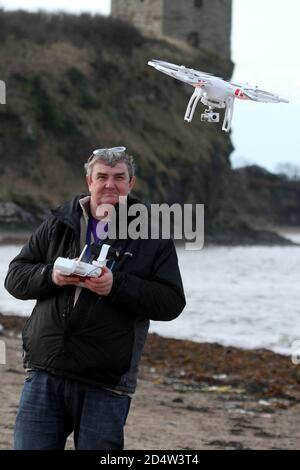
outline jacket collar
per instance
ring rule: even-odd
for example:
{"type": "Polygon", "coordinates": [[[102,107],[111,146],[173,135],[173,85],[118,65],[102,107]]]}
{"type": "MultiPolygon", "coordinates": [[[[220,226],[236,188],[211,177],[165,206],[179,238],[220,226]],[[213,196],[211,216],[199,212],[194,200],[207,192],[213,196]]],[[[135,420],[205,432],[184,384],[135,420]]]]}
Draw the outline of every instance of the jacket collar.
{"type": "Polygon", "coordinates": [[[83,193],[76,196],[69,201],[56,208],[50,212],[56,217],[63,223],[70,227],[75,231],[79,230],[79,225],[80,219],[82,212],[80,205],[79,200],[88,195],[83,193]]]}
{"type": "MultiPolygon", "coordinates": [[[[58,207],[50,211],[56,217],[63,223],[70,227],[75,231],[79,231],[80,223],[80,218],[83,212],[80,200],[84,199],[84,201],[87,201],[88,193],[82,193],[77,195],[69,201],[58,207]]],[[[131,205],[141,202],[138,199],[128,196],[127,201],[127,205],[128,209],[131,205]]],[[[116,204],[116,212],[118,215],[118,208],[119,204],[116,204]]],[[[129,222],[132,217],[128,217],[129,222]]]]}

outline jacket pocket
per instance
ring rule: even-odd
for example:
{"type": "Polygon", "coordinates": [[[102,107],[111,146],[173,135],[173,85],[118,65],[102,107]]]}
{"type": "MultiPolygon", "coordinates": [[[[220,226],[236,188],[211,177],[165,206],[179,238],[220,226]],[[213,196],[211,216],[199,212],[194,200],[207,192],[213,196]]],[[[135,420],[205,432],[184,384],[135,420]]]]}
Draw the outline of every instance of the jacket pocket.
{"type": "Polygon", "coordinates": [[[26,372],[25,382],[27,382],[27,383],[32,381],[35,376],[37,372],[38,371],[32,370],[30,370],[26,372]]]}

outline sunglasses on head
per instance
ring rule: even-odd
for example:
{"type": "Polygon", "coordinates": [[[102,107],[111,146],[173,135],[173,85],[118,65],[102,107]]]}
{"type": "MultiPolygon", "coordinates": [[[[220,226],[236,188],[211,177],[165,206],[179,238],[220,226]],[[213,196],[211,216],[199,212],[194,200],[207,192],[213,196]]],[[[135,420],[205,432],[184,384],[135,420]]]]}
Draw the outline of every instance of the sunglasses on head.
{"type": "Polygon", "coordinates": [[[91,160],[94,156],[100,156],[109,152],[110,153],[116,154],[125,152],[126,151],[126,147],[122,146],[117,146],[119,147],[107,148],[95,149],[90,157],[91,160]]]}

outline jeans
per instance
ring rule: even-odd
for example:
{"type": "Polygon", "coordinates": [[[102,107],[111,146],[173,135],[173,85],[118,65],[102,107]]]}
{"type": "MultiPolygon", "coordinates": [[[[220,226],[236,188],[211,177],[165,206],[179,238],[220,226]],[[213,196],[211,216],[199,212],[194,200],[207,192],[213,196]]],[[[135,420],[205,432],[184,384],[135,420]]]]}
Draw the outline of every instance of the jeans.
{"type": "Polygon", "coordinates": [[[68,436],[74,431],[74,445],[77,450],[122,450],[124,446],[124,427],[130,407],[130,397],[65,378],[40,371],[31,371],[26,378],[20,400],[19,408],[16,419],[14,434],[14,450],[63,450],[68,436]]]}

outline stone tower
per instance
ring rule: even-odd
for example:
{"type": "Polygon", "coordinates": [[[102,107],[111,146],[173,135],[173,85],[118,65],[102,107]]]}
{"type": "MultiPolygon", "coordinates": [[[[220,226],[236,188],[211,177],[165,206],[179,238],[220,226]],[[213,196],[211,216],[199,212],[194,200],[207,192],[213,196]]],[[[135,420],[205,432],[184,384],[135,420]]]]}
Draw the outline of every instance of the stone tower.
{"type": "Polygon", "coordinates": [[[112,16],[128,22],[135,26],[146,35],[160,37],[165,36],[186,42],[195,47],[201,47],[209,49],[229,60],[231,53],[230,48],[232,0],[112,0],[112,16]]]}

